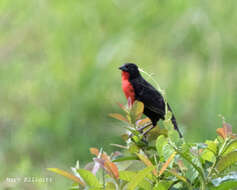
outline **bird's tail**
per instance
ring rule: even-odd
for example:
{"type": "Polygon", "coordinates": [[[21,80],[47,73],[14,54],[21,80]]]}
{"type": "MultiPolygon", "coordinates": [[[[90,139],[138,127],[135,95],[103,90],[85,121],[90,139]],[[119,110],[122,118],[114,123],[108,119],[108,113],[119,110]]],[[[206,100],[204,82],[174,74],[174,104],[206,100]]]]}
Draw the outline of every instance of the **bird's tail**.
{"type": "Polygon", "coordinates": [[[178,125],[176,121],[176,119],[173,112],[172,111],[170,105],[169,107],[169,103],[168,105],[167,103],[169,111],[171,111],[172,115],[172,116],[171,120],[174,126],[175,130],[177,130],[177,132],[178,132],[180,137],[182,137],[182,135],[178,127],[178,125]]]}

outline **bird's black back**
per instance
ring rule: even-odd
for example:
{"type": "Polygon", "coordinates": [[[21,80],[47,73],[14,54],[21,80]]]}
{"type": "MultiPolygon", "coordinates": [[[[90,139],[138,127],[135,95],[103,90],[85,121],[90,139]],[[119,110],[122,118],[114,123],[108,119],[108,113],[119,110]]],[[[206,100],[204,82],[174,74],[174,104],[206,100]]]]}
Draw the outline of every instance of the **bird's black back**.
{"type": "MultiPolygon", "coordinates": [[[[160,119],[164,120],[165,114],[165,102],[163,97],[159,91],[158,91],[140,75],[139,77],[130,80],[135,92],[135,98],[140,101],[143,102],[144,106],[144,114],[151,119],[153,125],[155,126],[160,119]]],[[[182,136],[178,129],[177,123],[173,113],[168,103],[168,108],[172,113],[172,119],[171,119],[175,129],[179,132],[180,136],[182,136]]]]}

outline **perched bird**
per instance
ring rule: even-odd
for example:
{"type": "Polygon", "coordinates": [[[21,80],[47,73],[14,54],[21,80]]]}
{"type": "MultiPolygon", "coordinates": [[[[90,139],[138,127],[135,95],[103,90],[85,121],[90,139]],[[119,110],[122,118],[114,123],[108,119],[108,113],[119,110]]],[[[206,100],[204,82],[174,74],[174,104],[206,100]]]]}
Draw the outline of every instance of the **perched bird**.
{"type": "MultiPolygon", "coordinates": [[[[144,111],[143,113],[149,118],[150,118],[152,126],[150,129],[145,132],[145,134],[155,127],[157,123],[160,119],[164,120],[165,118],[165,102],[163,97],[159,91],[155,89],[152,85],[145,80],[140,73],[138,68],[136,64],[131,63],[127,63],[120,67],[119,68],[122,72],[122,88],[127,99],[130,99],[132,103],[136,100],[143,102],[144,106],[144,111]]],[[[168,110],[170,110],[172,114],[172,116],[171,120],[174,126],[174,127],[178,132],[181,138],[183,136],[180,132],[174,115],[169,104],[167,104],[168,110]]],[[[142,130],[148,126],[150,125],[146,125],[142,130]]]]}

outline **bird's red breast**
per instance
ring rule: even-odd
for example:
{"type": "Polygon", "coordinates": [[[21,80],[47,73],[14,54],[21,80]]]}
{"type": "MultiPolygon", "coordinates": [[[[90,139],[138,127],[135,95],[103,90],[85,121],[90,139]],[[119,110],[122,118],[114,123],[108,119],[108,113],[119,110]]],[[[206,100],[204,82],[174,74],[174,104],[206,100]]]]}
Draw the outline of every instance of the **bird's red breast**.
{"type": "Polygon", "coordinates": [[[135,92],[133,87],[129,80],[130,75],[129,74],[128,72],[122,71],[122,88],[127,99],[129,99],[130,97],[132,105],[135,100],[135,92]]]}

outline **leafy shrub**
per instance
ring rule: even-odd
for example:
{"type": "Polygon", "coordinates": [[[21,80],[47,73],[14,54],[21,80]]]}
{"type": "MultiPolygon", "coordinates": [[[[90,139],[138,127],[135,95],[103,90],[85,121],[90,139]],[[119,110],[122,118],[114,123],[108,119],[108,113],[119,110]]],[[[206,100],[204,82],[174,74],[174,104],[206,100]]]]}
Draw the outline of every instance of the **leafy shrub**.
{"type": "Polygon", "coordinates": [[[56,168],[47,169],[64,176],[75,182],[70,189],[83,189],[98,190],[102,189],[111,190],[121,189],[134,190],[132,189],[147,190],[187,189],[189,190],[196,189],[207,190],[205,189],[216,190],[228,190],[237,188],[237,140],[236,135],[232,133],[232,126],[223,120],[223,127],[217,129],[218,137],[213,140],[208,140],[203,143],[186,143],[184,138],[180,138],[176,130],[174,130],[171,120],[171,113],[167,111],[163,125],[152,129],[145,138],[137,129],[151,122],[148,118],[142,118],[144,105],[137,101],[131,106],[128,102],[128,106],[120,105],[124,113],[123,115],[115,113],[109,115],[125,123],[128,132],[121,137],[126,141],[126,145],[111,144],[124,150],[115,152],[109,155],[101,149],[91,148],[90,151],[95,156],[92,162],[86,165],[85,169],[79,168],[79,164],[72,168],[73,174],[67,172],[56,168]]]}

